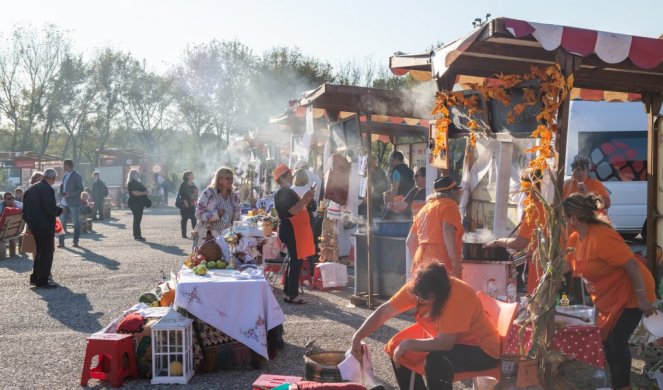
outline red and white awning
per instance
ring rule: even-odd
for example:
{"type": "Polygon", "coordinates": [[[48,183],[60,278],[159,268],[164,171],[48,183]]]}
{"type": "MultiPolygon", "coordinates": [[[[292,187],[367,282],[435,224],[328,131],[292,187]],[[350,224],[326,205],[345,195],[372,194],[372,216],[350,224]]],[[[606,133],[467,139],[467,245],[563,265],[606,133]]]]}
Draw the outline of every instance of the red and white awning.
{"type": "Polygon", "coordinates": [[[547,51],[554,51],[560,46],[570,53],[583,57],[595,54],[603,61],[608,64],[616,64],[628,59],[635,65],[642,69],[650,69],[654,68],[663,62],[663,40],[643,37],[556,25],[547,24],[504,18],[504,24],[507,30],[516,38],[520,38],[530,35],[547,51]]]}
{"type": "Polygon", "coordinates": [[[398,53],[390,58],[390,68],[395,75],[402,75],[416,71],[418,80],[422,78],[421,73],[429,70],[430,79],[437,79],[439,88],[463,87],[465,77],[481,80],[495,77],[497,73],[518,74],[527,73],[532,65],[543,67],[555,64],[559,61],[557,54],[558,49],[581,58],[579,66],[574,72],[576,89],[572,93],[573,99],[619,101],[631,101],[640,99],[640,93],[663,93],[663,40],[556,25],[530,22],[506,18],[496,18],[485,25],[435,51],[427,58],[426,53],[412,54],[398,53]]]}

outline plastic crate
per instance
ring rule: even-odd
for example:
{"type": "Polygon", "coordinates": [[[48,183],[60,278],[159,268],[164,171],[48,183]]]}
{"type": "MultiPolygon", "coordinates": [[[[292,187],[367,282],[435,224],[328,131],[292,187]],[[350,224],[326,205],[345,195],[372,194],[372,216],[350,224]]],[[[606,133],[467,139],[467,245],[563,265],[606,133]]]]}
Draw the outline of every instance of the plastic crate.
{"type": "Polygon", "coordinates": [[[256,390],[271,389],[280,385],[284,383],[298,383],[302,381],[302,377],[288,376],[277,375],[269,374],[262,374],[252,385],[252,390],[256,390]]]}

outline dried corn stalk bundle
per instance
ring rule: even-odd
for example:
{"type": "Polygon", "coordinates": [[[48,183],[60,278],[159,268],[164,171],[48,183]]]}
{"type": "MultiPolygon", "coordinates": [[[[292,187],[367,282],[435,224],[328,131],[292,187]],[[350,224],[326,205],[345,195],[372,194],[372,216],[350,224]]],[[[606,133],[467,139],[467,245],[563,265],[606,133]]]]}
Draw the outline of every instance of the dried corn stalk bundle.
{"type": "Polygon", "coordinates": [[[337,262],[339,257],[338,244],[338,236],[337,223],[325,216],[322,223],[322,231],[319,244],[320,256],[320,262],[337,262]]]}

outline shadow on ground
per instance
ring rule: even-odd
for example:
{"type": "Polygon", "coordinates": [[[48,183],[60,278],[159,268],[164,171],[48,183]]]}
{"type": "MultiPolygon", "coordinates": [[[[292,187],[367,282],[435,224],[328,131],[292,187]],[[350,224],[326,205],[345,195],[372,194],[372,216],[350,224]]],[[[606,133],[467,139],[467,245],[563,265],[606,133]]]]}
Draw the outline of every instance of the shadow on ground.
{"type": "Polygon", "coordinates": [[[73,254],[81,256],[83,260],[99,264],[110,270],[118,270],[121,263],[116,260],[107,257],[93,252],[88,249],[83,247],[75,248],[66,247],[61,249],[69,252],[73,254]]]}
{"type": "Polygon", "coordinates": [[[74,331],[85,333],[92,333],[97,331],[104,326],[98,321],[103,315],[103,313],[91,312],[92,306],[85,293],[76,293],[61,284],[58,288],[52,289],[45,289],[33,288],[34,293],[40,296],[43,300],[47,302],[48,314],[53,318],[74,331]]]}
{"type": "Polygon", "coordinates": [[[5,268],[15,272],[20,273],[31,272],[33,268],[33,263],[28,255],[15,255],[17,256],[10,257],[4,260],[0,261],[0,268],[5,268]]]}

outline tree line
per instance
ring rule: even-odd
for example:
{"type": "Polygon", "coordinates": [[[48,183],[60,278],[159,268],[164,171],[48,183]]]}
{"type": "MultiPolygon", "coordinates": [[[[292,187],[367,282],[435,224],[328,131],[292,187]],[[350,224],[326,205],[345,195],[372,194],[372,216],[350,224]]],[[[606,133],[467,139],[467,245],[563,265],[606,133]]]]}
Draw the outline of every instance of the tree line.
{"type": "Polygon", "coordinates": [[[303,54],[299,49],[286,46],[275,47],[258,55],[240,41],[213,41],[186,46],[177,62],[161,73],[152,71],[147,63],[122,50],[110,48],[101,49],[91,55],[74,51],[70,35],[54,24],[40,27],[19,26],[0,43],[0,151],[33,151],[61,156],[96,166],[99,150],[106,148],[136,148],[160,155],[170,163],[195,167],[209,150],[225,150],[233,137],[265,126],[270,116],[280,113],[287,107],[288,101],[325,82],[403,90],[415,83],[410,79],[392,77],[385,65],[381,66],[374,60],[352,61],[336,67],[325,61],[303,54]]]}

